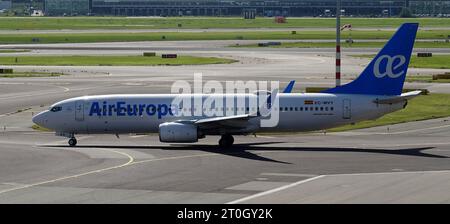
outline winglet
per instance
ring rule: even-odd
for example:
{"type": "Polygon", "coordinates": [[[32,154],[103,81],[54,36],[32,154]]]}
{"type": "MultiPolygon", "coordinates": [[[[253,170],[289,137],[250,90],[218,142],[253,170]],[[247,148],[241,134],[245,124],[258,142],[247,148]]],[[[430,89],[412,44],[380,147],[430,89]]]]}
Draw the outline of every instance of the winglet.
{"type": "Polygon", "coordinates": [[[284,90],[283,93],[291,93],[295,83],[295,80],[290,81],[289,83],[284,90]]]}

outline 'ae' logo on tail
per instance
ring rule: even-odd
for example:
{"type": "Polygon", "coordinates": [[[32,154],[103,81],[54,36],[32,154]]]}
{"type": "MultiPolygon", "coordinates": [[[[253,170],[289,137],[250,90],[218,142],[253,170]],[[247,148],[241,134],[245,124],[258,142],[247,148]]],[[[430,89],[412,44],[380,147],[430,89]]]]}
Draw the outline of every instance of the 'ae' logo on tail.
{"type": "Polygon", "coordinates": [[[375,77],[380,78],[387,76],[390,78],[397,78],[403,75],[405,71],[403,69],[395,73],[395,71],[406,63],[406,59],[405,56],[401,55],[397,55],[392,57],[388,55],[382,55],[375,61],[374,65],[373,70],[375,77]],[[384,72],[380,72],[380,67],[382,64],[380,63],[384,61],[382,60],[386,60],[386,67],[384,72]]]}

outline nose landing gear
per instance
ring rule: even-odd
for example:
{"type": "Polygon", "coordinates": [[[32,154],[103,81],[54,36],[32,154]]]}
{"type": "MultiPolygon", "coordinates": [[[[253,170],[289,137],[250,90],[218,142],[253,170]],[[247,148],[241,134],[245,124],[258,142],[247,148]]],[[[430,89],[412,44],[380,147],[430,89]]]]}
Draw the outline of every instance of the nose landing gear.
{"type": "Polygon", "coordinates": [[[77,142],[76,137],[75,139],[75,135],[74,133],[64,132],[57,132],[55,133],[57,136],[61,136],[64,137],[69,138],[68,143],[68,145],[72,147],[76,146],[77,142]]]}
{"type": "Polygon", "coordinates": [[[229,134],[224,134],[226,135],[222,135],[221,139],[219,141],[219,146],[222,148],[228,148],[232,146],[234,142],[234,140],[233,136],[229,134]]]}
{"type": "Polygon", "coordinates": [[[75,137],[71,137],[73,138],[70,138],[68,142],[69,146],[74,147],[75,145],[76,147],[77,141],[75,137]]]}

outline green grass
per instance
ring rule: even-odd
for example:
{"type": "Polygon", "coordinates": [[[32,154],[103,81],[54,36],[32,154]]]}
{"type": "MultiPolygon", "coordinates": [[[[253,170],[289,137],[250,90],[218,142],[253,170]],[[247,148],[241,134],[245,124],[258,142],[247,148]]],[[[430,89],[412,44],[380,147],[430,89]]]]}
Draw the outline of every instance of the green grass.
{"type": "MultiPolygon", "coordinates": [[[[47,30],[70,29],[151,29],[174,28],[258,28],[294,28],[298,27],[309,28],[316,27],[327,28],[331,28],[335,27],[335,18],[287,18],[287,23],[278,24],[274,22],[274,18],[257,18],[253,20],[247,19],[247,20],[240,17],[177,17],[155,18],[137,18],[115,17],[43,17],[39,18],[33,17],[0,17],[0,29],[5,30],[47,30]],[[181,27],[177,26],[181,23],[181,27]]],[[[354,28],[379,27],[397,27],[401,24],[407,22],[419,22],[420,25],[426,27],[446,27],[450,26],[450,19],[446,18],[342,18],[342,24],[351,23],[354,28]]]]}
{"type": "Polygon", "coordinates": [[[330,129],[330,131],[345,131],[357,129],[388,125],[408,122],[424,120],[445,117],[450,116],[450,94],[431,94],[429,95],[422,95],[415,98],[409,101],[408,106],[404,109],[384,116],[374,121],[365,121],[357,123],[354,125],[348,125],[336,128],[330,129]]]}
{"type": "Polygon", "coordinates": [[[445,69],[449,69],[450,67],[450,55],[434,55],[431,57],[421,57],[413,56],[411,59],[411,66],[417,68],[428,68],[445,69]]]}
{"type": "Polygon", "coordinates": [[[17,53],[30,52],[30,50],[23,50],[7,49],[0,49],[0,53],[17,53]]]}
{"type": "Polygon", "coordinates": [[[0,74],[0,78],[15,78],[32,77],[58,77],[62,75],[66,75],[63,73],[53,73],[35,72],[15,72],[11,74],[0,74]]]}
{"type": "Polygon", "coordinates": [[[421,76],[407,76],[406,81],[409,82],[416,82],[433,83],[450,83],[450,79],[441,79],[433,80],[433,77],[430,75],[423,75],[425,76],[419,75],[421,76]]]}
{"type": "MultiPolygon", "coordinates": [[[[431,57],[417,57],[417,55],[412,55],[410,63],[410,67],[419,68],[427,68],[446,69],[450,69],[450,55],[434,55],[431,57]]],[[[373,55],[353,55],[356,57],[368,58],[372,58],[375,56],[373,55]]]]}
{"type": "MultiPolygon", "coordinates": [[[[309,40],[313,39],[322,40],[331,40],[335,39],[335,31],[297,31],[297,34],[292,34],[288,31],[247,31],[245,32],[154,32],[132,33],[66,33],[34,34],[4,34],[0,35],[0,44],[13,44],[46,43],[80,43],[103,42],[119,42],[142,41],[159,41],[194,40],[285,40],[309,40]]],[[[342,39],[347,39],[350,35],[354,40],[365,39],[376,39],[387,40],[393,35],[394,31],[350,31],[346,31],[342,33],[342,39]]],[[[450,34],[450,30],[427,30],[418,32],[417,39],[445,39],[450,34]]]]}
{"type": "MultiPolygon", "coordinates": [[[[267,47],[280,48],[335,48],[335,42],[293,42],[291,43],[283,43],[280,45],[273,45],[267,47]]],[[[352,44],[342,43],[342,48],[380,48],[384,46],[385,42],[355,42],[352,44]]],[[[415,47],[418,48],[450,48],[450,44],[443,41],[435,42],[416,42],[415,47]]],[[[258,44],[252,44],[248,45],[233,45],[229,47],[258,47],[258,44]]]]}
{"type": "Polygon", "coordinates": [[[190,65],[213,64],[233,63],[236,60],[229,59],[210,57],[179,56],[175,59],[164,59],[159,56],[154,57],[134,56],[28,56],[10,57],[0,56],[0,64],[5,65],[37,65],[60,66],[142,66],[165,65],[190,65]]]}

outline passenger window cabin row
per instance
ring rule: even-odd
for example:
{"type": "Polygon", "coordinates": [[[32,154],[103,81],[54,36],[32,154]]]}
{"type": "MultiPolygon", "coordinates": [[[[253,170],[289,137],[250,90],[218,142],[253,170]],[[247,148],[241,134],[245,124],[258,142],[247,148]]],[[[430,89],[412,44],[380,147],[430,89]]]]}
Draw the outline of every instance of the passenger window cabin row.
{"type": "Polygon", "coordinates": [[[334,111],[334,107],[280,107],[280,112],[286,111],[284,112],[291,111],[334,111]]]}
{"type": "MultiPolygon", "coordinates": [[[[334,111],[334,107],[279,107],[279,111],[281,112],[294,111],[334,111]]],[[[249,107],[243,108],[245,107],[237,108],[228,107],[227,106],[226,111],[244,111],[244,109],[247,113],[250,109],[249,107]]],[[[214,108],[216,109],[210,108],[203,108],[203,111],[213,111],[213,110],[217,111],[221,111],[225,108],[222,107],[220,108],[214,108]]],[[[154,112],[158,109],[154,108],[150,108],[150,112],[154,112]]],[[[117,110],[116,108],[112,108],[113,113],[114,112],[118,111],[117,110]]],[[[188,111],[188,108],[182,108],[183,111],[188,111]]],[[[127,109],[124,108],[122,111],[127,113],[127,109]]],[[[193,108],[192,111],[197,111],[197,108],[193,108]]],[[[256,111],[256,108],[252,108],[252,111],[256,111]]],[[[57,111],[53,107],[52,111],[57,111]]],[[[129,111],[132,113],[133,109],[129,111]]],[[[100,112],[102,112],[102,109],[100,109],[100,112]]],[[[56,109],[60,109],[61,108],[56,108],[56,109]]],[[[277,108],[274,109],[277,110],[277,108]]]]}

